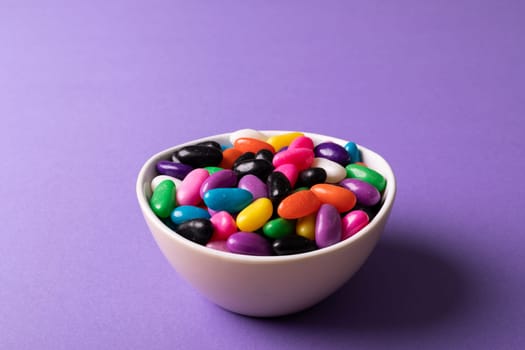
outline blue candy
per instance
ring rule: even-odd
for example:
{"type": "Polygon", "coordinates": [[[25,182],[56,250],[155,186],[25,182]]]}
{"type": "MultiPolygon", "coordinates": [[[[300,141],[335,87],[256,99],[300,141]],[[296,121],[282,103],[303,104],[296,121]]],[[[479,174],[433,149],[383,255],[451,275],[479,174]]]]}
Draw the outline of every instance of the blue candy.
{"type": "Polygon", "coordinates": [[[215,188],[205,192],[203,199],[207,207],[215,211],[226,211],[232,214],[236,213],[240,211],[253,201],[253,195],[249,191],[238,188],[215,188]]]}
{"type": "Polygon", "coordinates": [[[209,219],[210,215],[208,211],[202,208],[196,206],[188,205],[177,206],[172,212],[171,215],[171,219],[174,223],[178,225],[183,223],[189,220],[196,219],[209,219]]]}

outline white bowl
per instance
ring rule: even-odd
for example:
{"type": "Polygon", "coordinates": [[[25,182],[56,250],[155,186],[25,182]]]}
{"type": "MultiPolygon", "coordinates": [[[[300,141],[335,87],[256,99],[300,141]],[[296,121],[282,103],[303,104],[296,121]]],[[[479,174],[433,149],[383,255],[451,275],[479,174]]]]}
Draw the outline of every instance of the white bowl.
{"type": "MultiPolygon", "coordinates": [[[[209,300],[225,309],[244,315],[264,317],[285,315],[302,310],[314,305],[327,297],[347,282],[350,278],[363,264],[374,248],[382,233],[393,205],[396,192],[396,182],[391,167],[381,156],[366,148],[358,145],[365,163],[382,174],[387,180],[387,185],[382,198],[383,205],[373,220],[364,228],[352,237],[331,246],[307,253],[283,256],[251,256],[223,252],[202,246],[180,236],[165,225],[150,209],[148,201],[151,195],[150,182],[156,174],[155,164],[161,159],[170,159],[173,152],[180,147],[207,140],[214,140],[220,143],[229,143],[229,134],[221,134],[187,142],[162,151],[148,159],[139,173],[136,185],[138,201],[146,222],[163,254],[178,273],[191,285],[209,300]]],[[[343,145],[347,142],[337,138],[305,132],[316,143],[330,141],[343,145]]],[[[287,132],[288,131],[261,131],[269,136],[287,132]]]]}

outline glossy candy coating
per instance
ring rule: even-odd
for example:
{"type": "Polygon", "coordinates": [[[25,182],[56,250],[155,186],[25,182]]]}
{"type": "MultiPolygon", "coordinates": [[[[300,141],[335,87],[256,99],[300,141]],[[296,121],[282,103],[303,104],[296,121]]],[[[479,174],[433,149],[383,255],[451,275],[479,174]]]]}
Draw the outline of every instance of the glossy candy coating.
{"type": "Polygon", "coordinates": [[[294,220],[289,220],[279,217],[268,221],[263,227],[263,231],[264,235],[272,239],[278,239],[293,233],[295,228],[294,220]]]}
{"type": "Polygon", "coordinates": [[[231,170],[227,169],[223,169],[216,172],[211,175],[204,180],[201,185],[199,191],[201,198],[203,198],[205,193],[209,190],[216,188],[235,187],[237,183],[237,173],[231,170]]]}
{"type": "Polygon", "coordinates": [[[293,234],[291,234],[275,240],[272,246],[273,250],[276,255],[288,255],[295,254],[304,253],[316,250],[317,246],[315,242],[304,237],[293,234]]]}
{"type": "Polygon", "coordinates": [[[288,148],[290,149],[297,148],[305,148],[313,150],[314,148],[314,144],[313,140],[309,137],[305,136],[300,136],[296,138],[290,143],[290,144],[288,148]]]}
{"type": "Polygon", "coordinates": [[[238,138],[254,138],[262,141],[266,141],[268,137],[266,135],[259,131],[252,129],[240,129],[230,134],[229,138],[232,145],[238,138]]]}
{"type": "Polygon", "coordinates": [[[267,198],[259,198],[251,203],[238,213],[236,220],[236,224],[240,231],[253,232],[264,226],[263,225],[271,218],[273,211],[273,206],[271,200],[267,198]]]}
{"type": "Polygon", "coordinates": [[[253,152],[243,152],[245,153],[241,153],[241,155],[237,158],[233,164],[232,169],[236,167],[239,164],[245,162],[243,161],[251,160],[255,159],[255,153],[253,152]]]}
{"type": "Polygon", "coordinates": [[[333,206],[341,213],[348,211],[354,207],[356,203],[356,196],[349,190],[345,188],[335,185],[331,184],[317,184],[311,187],[310,191],[316,195],[320,202],[330,204],[333,206]]]}
{"type": "Polygon", "coordinates": [[[162,175],[166,175],[174,177],[181,180],[194,168],[188,165],[176,162],[166,160],[162,160],[156,163],[156,168],[157,172],[162,175]]]}
{"type": "Polygon", "coordinates": [[[342,236],[341,240],[344,240],[352,236],[358,232],[363,228],[369,223],[369,218],[366,212],[359,210],[353,210],[348,213],[342,218],[342,236]]]}
{"type": "Polygon", "coordinates": [[[249,255],[257,255],[261,256],[272,255],[272,250],[269,242],[265,238],[258,234],[251,232],[244,232],[240,231],[233,234],[228,238],[227,243],[228,250],[233,253],[249,255]]]}
{"type": "Polygon", "coordinates": [[[165,175],[158,175],[152,179],[150,184],[152,192],[153,191],[154,191],[159,184],[165,180],[169,180],[173,182],[174,183],[176,188],[178,188],[182,182],[180,179],[175,178],[171,176],[165,175]]]}
{"type": "Polygon", "coordinates": [[[341,165],[345,166],[350,163],[350,156],[343,146],[340,145],[333,142],[323,142],[314,147],[314,151],[315,157],[319,157],[328,159],[341,165]]]}
{"type": "Polygon", "coordinates": [[[295,148],[293,149],[288,149],[284,151],[276,153],[273,159],[273,163],[274,167],[278,167],[284,164],[294,164],[299,171],[309,168],[311,166],[314,159],[314,151],[306,148],[295,148]]]}
{"type": "Polygon", "coordinates": [[[273,157],[275,152],[265,149],[262,149],[255,154],[255,159],[262,159],[267,161],[270,163],[272,163],[273,157]]]}
{"type": "Polygon", "coordinates": [[[268,177],[267,183],[268,193],[268,197],[274,204],[278,205],[278,203],[292,192],[292,187],[289,180],[283,173],[279,172],[272,172],[268,177]]]}
{"type": "Polygon", "coordinates": [[[209,241],[211,237],[213,232],[213,228],[211,223],[209,219],[197,218],[199,219],[195,219],[189,220],[177,226],[177,233],[186,238],[194,242],[202,245],[206,245],[209,241]]]}
{"type": "Polygon", "coordinates": [[[195,205],[199,204],[202,200],[200,193],[200,189],[203,182],[210,176],[208,171],[202,168],[197,168],[188,173],[180,185],[177,189],[177,203],[180,205],[195,205]]]}
{"type": "Polygon", "coordinates": [[[354,142],[350,141],[345,144],[344,149],[346,150],[350,157],[350,161],[353,163],[362,161],[360,152],[357,146],[354,142]]]}
{"type": "Polygon", "coordinates": [[[354,178],[346,178],[339,183],[339,185],[350,190],[355,194],[357,200],[357,204],[368,206],[373,206],[379,202],[381,198],[381,195],[377,189],[372,185],[364,181],[354,178]]]}
{"type": "Polygon", "coordinates": [[[302,190],[291,194],[282,200],[278,207],[277,211],[279,216],[283,218],[290,219],[295,219],[311,214],[315,212],[320,208],[321,202],[318,198],[312,191],[308,190],[302,190]]]}
{"type": "Polygon", "coordinates": [[[316,184],[320,183],[324,183],[326,181],[327,173],[323,168],[313,167],[304,170],[299,173],[298,178],[296,185],[300,187],[310,187],[316,184]]]}
{"type": "Polygon", "coordinates": [[[311,240],[315,240],[315,231],[316,213],[313,213],[306,216],[299,218],[297,221],[295,229],[297,235],[304,237],[311,240]]]}
{"type": "Polygon", "coordinates": [[[156,188],[153,192],[152,196],[150,200],[150,206],[152,210],[157,216],[161,218],[165,218],[169,217],[176,204],[176,190],[174,182],[168,179],[161,182],[156,188]]]}
{"type": "Polygon", "coordinates": [[[237,149],[232,147],[227,149],[222,152],[223,154],[223,158],[219,166],[225,169],[231,169],[237,160],[242,154],[242,152],[241,151],[237,149]]]}
{"type": "Polygon", "coordinates": [[[242,177],[239,181],[237,187],[249,191],[252,195],[254,200],[260,198],[268,196],[268,192],[267,185],[260,179],[256,175],[249,174],[242,177]]]}
{"type": "Polygon", "coordinates": [[[196,206],[190,205],[180,205],[175,208],[172,212],[170,217],[172,221],[176,224],[181,224],[186,221],[194,219],[201,218],[209,219],[210,215],[207,210],[196,206]]]}
{"type": "Polygon", "coordinates": [[[296,166],[292,164],[284,164],[274,169],[274,172],[279,172],[285,175],[289,182],[292,187],[292,189],[295,185],[299,174],[299,172],[296,166]]]}
{"type": "Polygon", "coordinates": [[[242,153],[249,152],[257,153],[261,150],[267,150],[273,153],[275,153],[273,146],[264,141],[259,140],[254,138],[248,138],[245,137],[241,138],[237,138],[233,144],[235,148],[241,151],[242,153]]]}
{"type": "Polygon", "coordinates": [[[244,175],[250,174],[254,175],[261,179],[261,180],[266,181],[267,177],[273,170],[272,164],[262,159],[250,159],[238,163],[237,162],[233,169],[240,177],[246,176],[244,175]]]}
{"type": "Polygon", "coordinates": [[[322,204],[317,213],[315,228],[315,241],[318,247],[321,248],[327,247],[341,241],[342,229],[341,218],[337,209],[332,204],[322,204]]]}
{"type": "Polygon", "coordinates": [[[350,164],[346,166],[347,178],[356,178],[369,183],[375,187],[380,193],[384,190],[386,186],[386,180],[381,174],[374,170],[370,168],[357,164],[350,164]]]}
{"type": "Polygon", "coordinates": [[[285,133],[269,137],[266,142],[271,145],[272,145],[276,152],[277,151],[278,151],[285,147],[289,146],[292,141],[296,138],[305,135],[301,132],[288,132],[290,133],[285,133]]]}
{"type": "Polygon", "coordinates": [[[237,213],[243,209],[252,202],[253,198],[252,194],[246,190],[238,188],[215,188],[205,192],[203,199],[206,205],[211,209],[215,211],[226,211],[230,213],[237,213]]]}
{"type": "Polygon", "coordinates": [[[315,157],[312,163],[312,167],[317,168],[321,168],[325,170],[326,174],[326,180],[324,180],[328,183],[338,183],[346,177],[346,171],[344,167],[338,163],[325,158],[315,157]]]}
{"type": "Polygon", "coordinates": [[[201,145],[189,145],[182,148],[174,152],[173,156],[181,162],[181,163],[189,165],[195,168],[198,167],[217,166],[221,163],[222,159],[222,151],[214,147],[210,147],[201,145]]]}
{"type": "Polygon", "coordinates": [[[210,219],[213,227],[213,234],[210,241],[223,241],[227,240],[230,235],[238,231],[237,226],[235,220],[231,215],[231,214],[225,211],[220,211],[213,214],[210,219]]]}

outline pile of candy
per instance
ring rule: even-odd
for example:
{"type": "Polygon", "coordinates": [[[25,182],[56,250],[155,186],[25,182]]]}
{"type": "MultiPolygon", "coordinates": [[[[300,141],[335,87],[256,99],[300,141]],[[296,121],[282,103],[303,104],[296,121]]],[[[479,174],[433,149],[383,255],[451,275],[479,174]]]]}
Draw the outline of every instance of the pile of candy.
{"type": "Polygon", "coordinates": [[[254,255],[284,255],[302,253],[326,247],[352,236],[367,225],[380,208],[382,195],[387,182],[381,174],[362,163],[360,153],[354,141],[342,146],[333,142],[322,142],[315,145],[312,139],[299,132],[291,132],[269,137],[258,131],[250,129],[243,129],[232,133],[230,137],[231,145],[222,145],[212,140],[182,147],[174,152],[171,160],[161,160],[156,165],[158,175],[151,182],[152,194],[149,205],[155,214],[177,233],[194,242],[216,249],[234,253],[254,255]]]}

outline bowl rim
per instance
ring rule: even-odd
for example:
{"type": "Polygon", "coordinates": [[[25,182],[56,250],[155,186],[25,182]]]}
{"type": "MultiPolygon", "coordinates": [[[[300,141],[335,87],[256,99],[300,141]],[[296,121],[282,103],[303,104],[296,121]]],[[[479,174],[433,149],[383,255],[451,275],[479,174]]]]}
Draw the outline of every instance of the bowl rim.
{"type": "MultiPolygon", "coordinates": [[[[351,237],[327,247],[304,253],[289,255],[258,256],[238,254],[216,250],[194,242],[179,235],[160,220],[150,208],[144,188],[146,174],[150,168],[154,167],[159,160],[170,159],[174,151],[182,147],[200,142],[229,137],[234,131],[194,139],[165,149],[149,157],[142,166],[138,174],[136,182],[136,192],[139,205],[146,220],[153,224],[165,235],[188,249],[200,254],[205,254],[223,260],[240,263],[253,264],[280,264],[286,262],[310,259],[329,254],[344,249],[355,242],[364,238],[379,223],[387,219],[393,205],[396,194],[396,180],[395,175],[389,163],[379,154],[357,143],[355,144],[361,152],[369,153],[385,163],[387,174],[382,174],[388,181],[382,197],[383,205],[370,223],[351,237]]],[[[344,144],[349,141],[340,138],[306,131],[301,131],[305,136],[330,140],[340,144],[344,144]]],[[[269,136],[293,132],[285,130],[256,130],[269,136]]]]}

